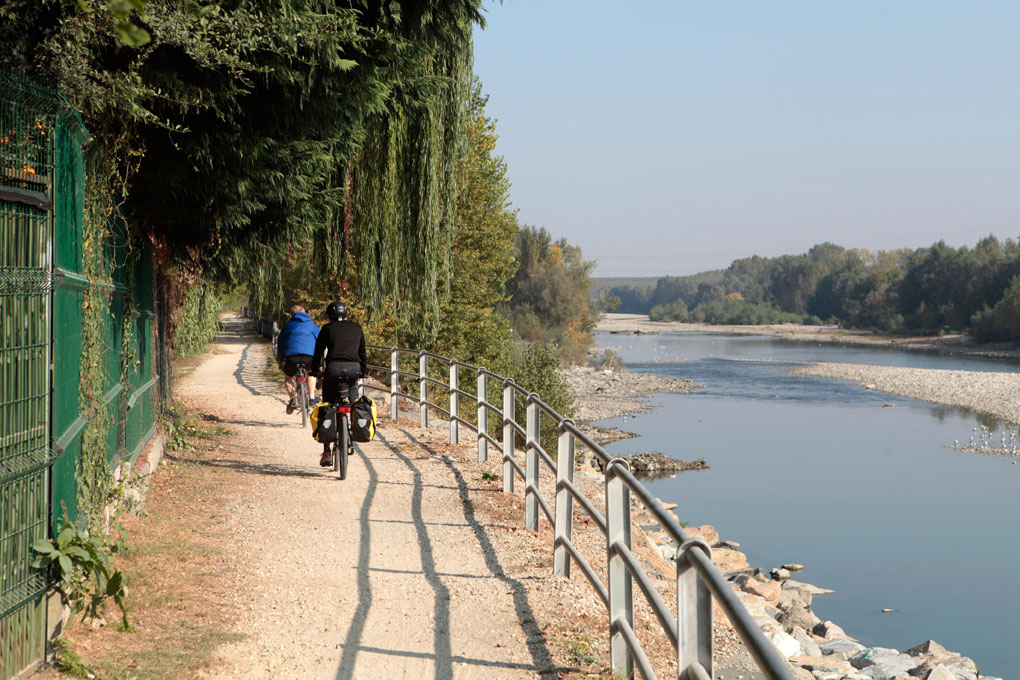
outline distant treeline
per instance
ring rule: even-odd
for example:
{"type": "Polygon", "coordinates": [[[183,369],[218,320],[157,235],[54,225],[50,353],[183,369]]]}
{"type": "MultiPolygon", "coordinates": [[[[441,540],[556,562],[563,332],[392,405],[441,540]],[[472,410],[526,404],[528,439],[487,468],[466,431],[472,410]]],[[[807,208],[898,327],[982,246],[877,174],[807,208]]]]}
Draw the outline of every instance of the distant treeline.
{"type": "Polygon", "coordinates": [[[837,324],[847,327],[931,333],[966,330],[979,341],[1020,340],[1020,244],[1011,239],[1000,241],[991,235],[971,247],[953,248],[940,241],[924,249],[871,252],[824,243],[813,247],[805,254],[770,258],[755,256],[734,261],[727,269],[683,277],[661,277],[652,287],[616,286],[600,292],[600,307],[613,307],[618,297],[617,312],[648,313],[653,320],[672,320],[725,324],[761,324],[791,322],[814,324],[837,324]]]}

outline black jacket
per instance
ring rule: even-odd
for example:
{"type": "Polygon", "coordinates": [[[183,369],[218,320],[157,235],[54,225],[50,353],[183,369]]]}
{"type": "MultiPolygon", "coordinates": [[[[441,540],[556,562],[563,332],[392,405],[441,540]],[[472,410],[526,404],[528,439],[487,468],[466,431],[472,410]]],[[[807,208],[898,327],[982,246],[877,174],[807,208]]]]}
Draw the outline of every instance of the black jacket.
{"type": "Polygon", "coordinates": [[[329,322],[321,327],[316,343],[312,364],[313,369],[318,370],[324,358],[326,362],[337,361],[344,361],[359,362],[362,375],[367,374],[367,360],[363,330],[360,325],[355,322],[347,320],[329,322]]]}

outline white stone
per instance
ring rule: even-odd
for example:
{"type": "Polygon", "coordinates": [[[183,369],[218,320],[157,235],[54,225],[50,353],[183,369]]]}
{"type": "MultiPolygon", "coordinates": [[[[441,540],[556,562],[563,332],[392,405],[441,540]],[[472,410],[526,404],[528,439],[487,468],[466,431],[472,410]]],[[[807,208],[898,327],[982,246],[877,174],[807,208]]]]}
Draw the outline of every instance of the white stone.
{"type": "Polygon", "coordinates": [[[785,632],[766,632],[765,636],[785,658],[802,655],[802,651],[800,643],[794,638],[785,632]]]}
{"type": "Polygon", "coordinates": [[[939,663],[928,676],[926,680],[957,680],[957,677],[943,665],[939,663]]]}

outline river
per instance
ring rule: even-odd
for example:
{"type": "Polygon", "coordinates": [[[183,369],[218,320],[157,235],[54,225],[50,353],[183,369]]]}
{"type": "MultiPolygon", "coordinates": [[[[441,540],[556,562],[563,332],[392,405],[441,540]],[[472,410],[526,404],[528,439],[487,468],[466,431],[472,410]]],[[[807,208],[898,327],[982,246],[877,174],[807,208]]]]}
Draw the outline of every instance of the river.
{"type": "Polygon", "coordinates": [[[969,442],[981,424],[992,427],[994,443],[1017,430],[967,411],[871,391],[851,382],[787,375],[790,366],[819,361],[987,371],[1018,371],[1020,365],[999,361],[792,341],[766,337],[702,334],[618,335],[599,332],[595,344],[617,350],[630,370],[691,379],[707,387],[694,394],[655,395],[650,413],[599,422],[640,435],[608,446],[611,455],[658,451],[686,460],[705,456],[710,468],[648,483],[653,495],[676,504],[679,518],[694,525],[714,524],[722,538],[739,541],[751,565],[769,568],[794,561],[807,567],[797,578],[838,592],[814,599],[815,614],[836,623],[865,644],[905,649],[930,638],[975,660],[983,674],[1013,678],[1020,667],[1020,584],[1014,568],[1020,561],[1017,523],[1020,518],[1020,465],[1015,457],[964,453],[948,447],[969,442]]]}

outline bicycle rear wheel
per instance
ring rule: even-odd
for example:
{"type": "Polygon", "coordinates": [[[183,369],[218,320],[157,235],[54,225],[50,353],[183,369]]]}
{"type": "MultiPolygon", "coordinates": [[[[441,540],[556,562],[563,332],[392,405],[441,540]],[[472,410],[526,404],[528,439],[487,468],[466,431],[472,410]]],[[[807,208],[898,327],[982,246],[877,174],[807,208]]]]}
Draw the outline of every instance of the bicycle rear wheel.
{"type": "Polygon", "coordinates": [[[301,413],[302,427],[306,426],[309,420],[309,400],[307,379],[298,382],[298,407],[301,413]]]}
{"type": "Polygon", "coordinates": [[[342,480],[346,479],[348,462],[348,452],[351,446],[348,425],[348,414],[341,414],[338,426],[337,440],[334,446],[334,471],[338,472],[340,479],[342,480]]]}

